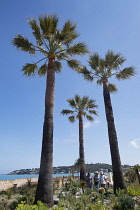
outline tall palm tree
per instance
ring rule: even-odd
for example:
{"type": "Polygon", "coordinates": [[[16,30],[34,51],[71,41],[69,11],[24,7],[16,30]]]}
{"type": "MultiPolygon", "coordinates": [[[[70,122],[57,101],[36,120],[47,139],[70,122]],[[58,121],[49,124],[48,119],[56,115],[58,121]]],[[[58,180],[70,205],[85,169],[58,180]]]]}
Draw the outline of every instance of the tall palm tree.
{"type": "Polygon", "coordinates": [[[39,17],[38,20],[34,19],[29,19],[28,22],[32,30],[32,33],[35,39],[35,43],[31,42],[25,37],[19,34],[18,33],[12,41],[12,44],[19,50],[27,52],[32,56],[36,55],[38,52],[42,55],[41,59],[34,63],[27,63],[23,66],[22,70],[24,75],[31,76],[36,74],[40,76],[45,76],[46,78],[45,106],[45,110],[43,130],[42,148],[40,166],[39,177],[35,199],[35,204],[39,200],[46,203],[51,207],[53,204],[53,189],[52,178],[53,168],[52,164],[53,158],[53,119],[54,101],[55,79],[55,73],[60,72],[62,68],[61,60],[65,60],[67,62],[68,66],[74,69],[79,66],[80,62],[72,58],[73,55],[85,55],[88,51],[86,44],[82,42],[74,43],[74,41],[79,35],[76,30],[77,26],[69,20],[64,23],[62,29],[58,29],[58,24],[59,20],[58,16],[54,15],[46,15],[46,14],[39,17]],[[40,66],[37,65],[40,63],[40,66]]]}
{"type": "Polygon", "coordinates": [[[85,162],[84,147],[84,143],[83,126],[83,117],[90,121],[93,121],[94,119],[92,115],[97,115],[97,111],[94,109],[98,107],[95,103],[95,100],[89,99],[89,97],[88,96],[84,96],[82,99],[79,95],[75,95],[74,99],[68,99],[67,102],[68,102],[70,106],[73,110],[65,109],[61,111],[61,114],[66,115],[71,115],[68,117],[69,121],[73,123],[77,118],[79,122],[79,159],[78,159],[80,162],[80,180],[86,181],[86,171],[85,162]]]}
{"type": "Polygon", "coordinates": [[[109,83],[110,78],[114,76],[115,78],[119,80],[124,79],[129,79],[130,77],[135,75],[135,70],[133,66],[127,67],[121,70],[121,68],[126,59],[119,53],[115,53],[112,51],[108,51],[105,55],[104,59],[100,57],[98,53],[95,53],[89,57],[88,63],[91,68],[91,70],[89,70],[85,67],[79,69],[79,73],[83,73],[85,79],[92,81],[94,80],[92,79],[97,79],[97,84],[102,85],[103,87],[103,93],[105,108],[106,117],[108,128],[108,132],[110,148],[111,153],[112,165],[113,172],[114,186],[114,193],[116,193],[116,189],[120,188],[121,189],[126,189],[126,186],[124,180],[123,175],[119,150],[117,137],[115,125],[114,120],[113,112],[110,95],[111,92],[115,92],[117,91],[117,87],[113,84],[109,83]]]}

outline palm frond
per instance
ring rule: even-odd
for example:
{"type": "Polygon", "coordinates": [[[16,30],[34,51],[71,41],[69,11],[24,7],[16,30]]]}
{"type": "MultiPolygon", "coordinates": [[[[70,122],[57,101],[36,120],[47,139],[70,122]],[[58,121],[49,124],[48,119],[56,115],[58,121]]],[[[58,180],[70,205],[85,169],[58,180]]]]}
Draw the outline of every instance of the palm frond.
{"type": "Polygon", "coordinates": [[[87,105],[89,101],[89,97],[87,96],[83,96],[82,101],[81,99],[81,104],[86,105],[87,105]]]}
{"type": "Polygon", "coordinates": [[[77,104],[81,104],[82,101],[80,96],[77,94],[76,94],[74,99],[76,103],[77,104]]]}
{"type": "Polygon", "coordinates": [[[97,80],[97,83],[98,85],[102,85],[103,80],[100,78],[97,80]]]}
{"type": "Polygon", "coordinates": [[[73,99],[67,99],[67,101],[72,108],[75,108],[76,106],[75,100],[73,99]]]}
{"type": "Polygon", "coordinates": [[[109,69],[118,69],[120,65],[121,66],[126,60],[120,53],[115,53],[111,50],[108,50],[108,51],[105,56],[106,67],[109,69]]]}
{"type": "Polygon", "coordinates": [[[94,107],[98,108],[98,105],[95,104],[96,100],[89,99],[88,104],[88,108],[96,108],[94,107]]]}
{"type": "Polygon", "coordinates": [[[71,43],[80,35],[76,32],[71,32],[67,33],[61,32],[58,37],[58,34],[57,37],[59,41],[59,42],[63,43],[63,44],[68,46],[69,44],[73,44],[71,43]]]}
{"type": "Polygon", "coordinates": [[[57,31],[57,27],[59,18],[57,15],[49,15],[47,16],[46,14],[39,17],[39,19],[40,27],[45,38],[49,39],[51,35],[52,35],[57,31]]]}
{"type": "Polygon", "coordinates": [[[86,118],[90,121],[92,122],[94,119],[91,115],[86,115],[86,118]]]}
{"type": "Polygon", "coordinates": [[[74,112],[74,111],[66,109],[63,109],[61,112],[61,114],[66,115],[75,113],[74,112]]]}
{"type": "Polygon", "coordinates": [[[74,166],[77,167],[79,167],[83,165],[84,164],[84,160],[83,160],[80,158],[78,158],[75,162],[74,166]]]}
{"type": "Polygon", "coordinates": [[[75,123],[75,116],[71,116],[67,119],[69,119],[69,121],[73,123],[74,121],[75,123]]]}
{"type": "Polygon", "coordinates": [[[82,67],[79,68],[75,70],[77,71],[77,72],[83,75],[84,79],[88,80],[89,81],[93,81],[94,78],[92,72],[91,74],[91,70],[90,72],[86,67],[86,66],[82,67]]]}
{"type": "Polygon", "coordinates": [[[37,19],[31,19],[33,20],[28,20],[28,22],[33,31],[32,33],[34,36],[37,42],[37,44],[41,46],[42,45],[43,45],[42,37],[41,33],[40,28],[36,20],[37,19]]]}
{"type": "Polygon", "coordinates": [[[69,20],[67,21],[66,21],[64,25],[62,30],[58,32],[57,33],[57,39],[59,39],[59,41],[66,45],[72,43],[72,41],[78,37],[79,35],[76,30],[77,26],[78,25],[74,24],[69,20]]]}
{"type": "Polygon", "coordinates": [[[116,93],[118,91],[117,87],[113,84],[109,83],[108,86],[108,88],[109,92],[114,93],[116,93]]]}
{"type": "Polygon", "coordinates": [[[135,70],[136,69],[132,66],[125,68],[117,74],[116,73],[116,78],[119,79],[128,79],[136,74],[135,70]]]}
{"type": "Polygon", "coordinates": [[[46,63],[44,64],[39,68],[38,73],[39,76],[43,76],[47,74],[48,67],[46,63]]]}
{"type": "Polygon", "coordinates": [[[77,118],[78,119],[82,116],[86,117],[84,116],[88,115],[86,113],[86,111],[82,110],[84,111],[79,111],[79,115],[78,113],[77,118]]]}
{"type": "Polygon", "coordinates": [[[67,63],[70,68],[74,69],[78,69],[81,64],[78,60],[74,59],[70,59],[72,60],[67,60],[67,63]]]}
{"type": "Polygon", "coordinates": [[[62,68],[62,66],[61,62],[57,61],[55,61],[54,66],[55,71],[56,73],[60,73],[62,68]]]}
{"type": "Polygon", "coordinates": [[[95,114],[94,115],[98,116],[98,112],[95,110],[89,110],[90,115],[91,114],[95,114]]]}
{"type": "Polygon", "coordinates": [[[68,57],[67,53],[63,52],[58,54],[56,52],[56,58],[59,60],[63,60],[68,59],[69,55],[68,57]]]}
{"type": "Polygon", "coordinates": [[[12,44],[18,49],[29,53],[29,54],[34,55],[36,54],[36,51],[34,45],[30,42],[29,41],[27,38],[22,36],[23,35],[17,34],[15,38],[12,40],[12,44]]]}
{"type": "Polygon", "coordinates": [[[101,59],[98,53],[93,53],[89,58],[88,62],[90,66],[93,70],[97,70],[100,65],[100,61],[101,59]]]}
{"type": "Polygon", "coordinates": [[[64,33],[68,32],[66,33],[70,32],[75,31],[77,27],[77,25],[72,23],[72,21],[71,20],[67,20],[64,25],[62,30],[64,33]]]}
{"type": "Polygon", "coordinates": [[[33,64],[27,63],[23,66],[22,70],[24,73],[22,74],[29,76],[34,75],[36,70],[37,70],[38,67],[37,64],[33,64]]]}
{"type": "Polygon", "coordinates": [[[85,43],[81,42],[80,42],[76,44],[75,44],[67,49],[67,53],[72,56],[73,55],[84,55],[89,52],[87,47],[85,43]]]}

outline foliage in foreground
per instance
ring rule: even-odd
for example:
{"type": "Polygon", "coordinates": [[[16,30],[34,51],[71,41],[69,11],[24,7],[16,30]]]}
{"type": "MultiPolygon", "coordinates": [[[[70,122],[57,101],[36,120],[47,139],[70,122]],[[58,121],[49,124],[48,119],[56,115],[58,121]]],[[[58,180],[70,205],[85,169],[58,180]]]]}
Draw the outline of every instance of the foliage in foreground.
{"type": "Polygon", "coordinates": [[[21,204],[18,204],[17,208],[15,209],[18,210],[47,210],[47,208],[42,202],[38,201],[37,204],[38,205],[29,205],[24,203],[26,202],[21,202],[21,204]]]}
{"type": "MultiPolygon", "coordinates": [[[[59,185],[59,178],[55,182],[57,191],[56,195],[59,197],[59,201],[57,205],[52,208],[52,210],[138,210],[140,205],[140,185],[137,183],[132,185],[130,184],[127,186],[128,194],[125,193],[124,190],[119,190],[116,197],[114,194],[112,188],[105,189],[101,188],[98,190],[94,188],[93,189],[85,188],[87,186],[78,181],[75,182],[70,176],[68,180],[61,188],[59,185]],[[138,197],[138,200],[133,199],[138,197]]],[[[6,192],[0,192],[0,210],[46,210],[48,209],[43,203],[39,202],[34,206],[34,200],[36,185],[31,183],[30,188],[28,184],[18,189],[12,191],[12,188],[6,192]],[[8,197],[10,193],[10,198],[8,197]]]]}
{"type": "Polygon", "coordinates": [[[128,194],[131,196],[140,196],[140,185],[136,183],[132,185],[128,185],[127,188],[128,194]]]}

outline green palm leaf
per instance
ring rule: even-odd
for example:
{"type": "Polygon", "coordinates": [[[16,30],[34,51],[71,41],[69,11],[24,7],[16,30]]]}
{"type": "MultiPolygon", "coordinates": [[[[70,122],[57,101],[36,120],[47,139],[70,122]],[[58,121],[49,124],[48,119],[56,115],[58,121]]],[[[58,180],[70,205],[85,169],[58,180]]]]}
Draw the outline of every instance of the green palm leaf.
{"type": "Polygon", "coordinates": [[[66,109],[63,109],[61,112],[61,114],[65,115],[74,113],[74,111],[66,109]]]}
{"type": "Polygon", "coordinates": [[[74,69],[78,69],[80,65],[81,65],[79,61],[75,59],[70,59],[72,60],[67,60],[67,63],[70,68],[74,69]]]}
{"type": "Polygon", "coordinates": [[[69,20],[67,21],[66,21],[60,34],[59,39],[59,40],[63,41],[63,44],[68,44],[73,43],[71,42],[79,36],[79,35],[76,30],[77,26],[78,25],[74,24],[69,20]]]}
{"type": "Polygon", "coordinates": [[[46,63],[44,64],[39,68],[38,73],[39,76],[43,76],[47,74],[48,67],[46,63]]]}
{"type": "Polygon", "coordinates": [[[67,49],[67,53],[71,55],[83,55],[89,52],[87,47],[85,43],[81,42],[80,42],[76,44],[75,44],[67,49]]]}
{"type": "Polygon", "coordinates": [[[90,56],[88,62],[91,68],[95,70],[98,69],[99,65],[100,67],[100,57],[98,53],[94,53],[94,54],[90,56]]]}
{"type": "Polygon", "coordinates": [[[77,104],[81,104],[82,100],[78,94],[76,94],[75,97],[75,99],[74,99],[76,103],[77,104]]]}
{"type": "Polygon", "coordinates": [[[75,120],[75,116],[71,116],[67,119],[69,119],[69,121],[73,123],[75,120]]]}
{"type": "Polygon", "coordinates": [[[75,100],[71,99],[67,99],[67,102],[69,102],[69,105],[74,108],[76,105],[75,100]]]}
{"type": "Polygon", "coordinates": [[[37,54],[36,53],[36,51],[34,45],[30,42],[29,41],[27,38],[22,36],[23,35],[17,34],[15,38],[12,40],[12,44],[18,49],[23,51],[28,52],[33,55],[37,54]]]}
{"type": "Polygon", "coordinates": [[[109,92],[114,93],[116,93],[118,91],[117,87],[113,84],[109,83],[108,86],[108,88],[109,92]]]}
{"type": "Polygon", "coordinates": [[[130,77],[135,75],[136,74],[135,69],[132,65],[131,67],[124,68],[124,69],[117,74],[116,73],[116,78],[119,79],[129,79],[130,77]]]}
{"type": "Polygon", "coordinates": [[[67,53],[65,52],[64,52],[57,54],[56,52],[56,56],[59,61],[60,60],[67,60],[69,57],[67,53]]]}
{"type": "Polygon", "coordinates": [[[96,110],[89,110],[89,113],[92,114],[99,116],[98,115],[98,114],[96,110]]]}
{"type": "Polygon", "coordinates": [[[76,30],[77,26],[76,24],[73,24],[71,20],[67,20],[64,25],[62,31],[62,32],[67,33],[65,32],[69,33],[67,32],[72,32],[76,30]]]}
{"type": "Polygon", "coordinates": [[[115,53],[111,50],[108,50],[108,51],[105,56],[106,67],[110,69],[118,69],[120,65],[121,66],[126,60],[120,53],[115,53]]]}
{"type": "Polygon", "coordinates": [[[91,72],[92,71],[89,71],[86,67],[85,65],[84,67],[80,68],[82,67],[78,68],[77,72],[78,70],[78,73],[81,73],[83,75],[84,79],[89,81],[93,81],[94,77],[91,72]]]}
{"type": "Polygon", "coordinates": [[[22,69],[22,70],[24,73],[24,75],[30,76],[35,74],[35,70],[36,71],[38,67],[37,64],[32,64],[28,63],[24,65],[22,69]]]}
{"type": "Polygon", "coordinates": [[[55,72],[60,73],[62,68],[62,66],[61,62],[55,61],[54,66],[55,72]]]}
{"type": "Polygon", "coordinates": [[[41,33],[40,28],[36,20],[37,19],[31,19],[33,20],[28,20],[28,22],[33,31],[32,33],[34,36],[37,42],[37,44],[41,46],[42,45],[43,45],[42,37],[41,33]]]}
{"type": "Polygon", "coordinates": [[[90,115],[86,115],[86,118],[90,121],[92,122],[94,120],[92,116],[90,115]]]}
{"type": "Polygon", "coordinates": [[[39,17],[40,27],[45,38],[47,38],[47,39],[51,37],[51,35],[52,35],[57,31],[57,27],[59,18],[58,19],[57,15],[48,15],[48,17],[45,13],[45,15],[39,17]]]}

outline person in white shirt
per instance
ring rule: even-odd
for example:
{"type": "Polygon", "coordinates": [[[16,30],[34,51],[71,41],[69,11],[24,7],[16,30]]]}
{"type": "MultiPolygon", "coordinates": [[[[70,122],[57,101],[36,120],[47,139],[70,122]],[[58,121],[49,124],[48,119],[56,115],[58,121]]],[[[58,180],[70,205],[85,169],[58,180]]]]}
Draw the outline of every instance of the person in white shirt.
{"type": "Polygon", "coordinates": [[[105,188],[106,183],[106,179],[104,173],[103,175],[103,171],[101,171],[100,174],[100,186],[104,188],[105,188]]]}

